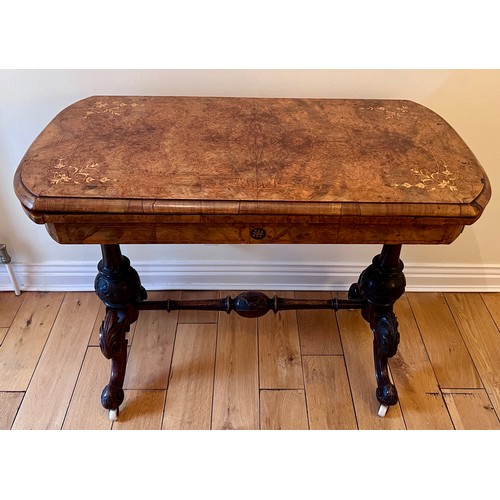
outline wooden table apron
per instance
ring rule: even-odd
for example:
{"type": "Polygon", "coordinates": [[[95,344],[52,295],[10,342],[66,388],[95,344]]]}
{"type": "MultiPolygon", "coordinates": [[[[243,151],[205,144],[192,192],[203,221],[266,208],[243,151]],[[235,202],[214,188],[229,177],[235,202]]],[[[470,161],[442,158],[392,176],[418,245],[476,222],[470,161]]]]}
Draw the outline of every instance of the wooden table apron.
{"type": "Polygon", "coordinates": [[[32,144],[18,167],[13,184],[26,214],[37,224],[44,224],[54,240],[62,244],[101,244],[102,253],[94,288],[107,307],[100,333],[101,352],[112,361],[110,381],[102,393],[102,404],[116,416],[124,397],[123,386],[126,364],[126,333],[142,309],[199,309],[227,311],[251,318],[286,309],[359,309],[373,331],[377,400],[385,407],[396,404],[399,398],[387,370],[388,359],[396,353],[400,335],[392,306],[405,291],[405,279],[400,254],[402,244],[448,244],[455,240],[466,226],[478,220],[491,196],[489,181],[480,164],[458,134],[439,115],[411,101],[387,100],[283,99],[95,96],[77,102],[59,113],[32,144]],[[136,271],[121,253],[120,244],[152,244],[156,243],[197,244],[337,244],[382,244],[382,250],[351,287],[347,300],[293,300],[248,291],[225,299],[149,301],[136,271]]]}

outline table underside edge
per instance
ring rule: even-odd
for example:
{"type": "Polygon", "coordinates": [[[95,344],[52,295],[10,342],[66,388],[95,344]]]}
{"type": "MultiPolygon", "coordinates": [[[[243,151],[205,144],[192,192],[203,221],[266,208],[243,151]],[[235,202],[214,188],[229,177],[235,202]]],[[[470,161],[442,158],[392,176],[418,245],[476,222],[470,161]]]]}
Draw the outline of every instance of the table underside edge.
{"type": "Polygon", "coordinates": [[[363,224],[271,224],[245,223],[223,224],[99,224],[80,224],[47,223],[46,228],[52,238],[60,244],[448,244],[454,241],[464,229],[464,223],[425,225],[407,224],[403,225],[363,224]]]}

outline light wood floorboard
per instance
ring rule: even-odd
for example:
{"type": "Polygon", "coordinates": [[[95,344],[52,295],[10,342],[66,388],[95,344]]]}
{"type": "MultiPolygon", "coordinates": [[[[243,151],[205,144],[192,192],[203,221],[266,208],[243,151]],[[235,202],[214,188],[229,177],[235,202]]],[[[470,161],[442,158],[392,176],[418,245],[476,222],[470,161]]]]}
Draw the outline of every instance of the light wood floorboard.
{"type": "Polygon", "coordinates": [[[196,430],[203,430],[210,429],[211,419],[216,342],[216,324],[178,324],[172,366],[163,424],[163,429],[196,430]]]}
{"type": "Polygon", "coordinates": [[[2,344],[4,339],[8,332],[9,328],[5,327],[0,327],[0,347],[2,344]]]}
{"type": "Polygon", "coordinates": [[[48,338],[64,297],[64,293],[45,294],[31,293],[26,296],[0,348],[0,391],[26,391],[34,371],[48,338]]]}
{"type": "MultiPolygon", "coordinates": [[[[150,389],[150,390],[167,388],[178,317],[178,311],[167,313],[163,311],[142,311],[135,327],[142,333],[134,337],[129,354],[124,389],[150,389]]],[[[168,297],[175,299],[180,299],[180,292],[170,294],[163,292],[154,292],[149,294],[150,300],[162,300],[168,297]]]]}
{"type": "Polygon", "coordinates": [[[245,319],[233,314],[228,315],[222,311],[219,315],[214,388],[214,397],[212,423],[212,429],[235,429],[246,430],[259,428],[259,372],[257,326],[257,319],[245,319]]]}
{"type": "MultiPolygon", "coordinates": [[[[258,319],[259,344],[260,384],[261,389],[294,389],[303,388],[303,378],[297,318],[295,311],[286,311],[275,314],[267,314],[258,319]]],[[[294,296],[292,292],[282,292],[280,296],[290,298],[294,296]]]]}
{"type": "Polygon", "coordinates": [[[443,395],[445,400],[455,427],[458,430],[500,430],[500,424],[499,420],[484,389],[443,389],[443,395]]]}
{"type": "Polygon", "coordinates": [[[0,327],[5,328],[9,328],[11,325],[20,307],[24,301],[26,297],[30,295],[25,293],[18,296],[11,292],[0,292],[0,327]]]}
{"type": "MultiPolygon", "coordinates": [[[[105,311],[95,294],[85,292],[51,293],[25,292],[19,297],[2,291],[0,301],[0,429],[90,429],[95,430],[228,429],[302,429],[394,429],[445,430],[500,429],[500,293],[406,293],[395,305],[401,339],[397,355],[390,360],[390,371],[399,393],[399,404],[390,408],[385,418],[378,418],[372,348],[373,334],[357,310],[273,313],[255,320],[222,313],[142,311],[128,335],[129,349],[124,401],[117,422],[111,422],[100,403],[100,395],[109,378],[110,362],[99,352],[98,333],[105,311]]],[[[150,299],[234,296],[236,292],[172,292],[149,292],[150,299]]],[[[311,294],[319,298],[345,297],[346,293],[323,293],[311,294]]],[[[280,296],[303,297],[305,292],[278,292],[280,296]]]]}
{"type": "Polygon", "coordinates": [[[482,388],[482,384],[470,354],[457,326],[455,318],[450,310],[443,293],[409,293],[408,298],[430,358],[438,381],[441,387],[449,388],[453,387],[482,388]]]}
{"type": "Polygon", "coordinates": [[[482,293],[481,296],[487,307],[490,313],[496,324],[497,329],[500,331],[500,293],[482,293]]]}
{"type": "MultiPolygon", "coordinates": [[[[324,310],[300,310],[296,312],[297,316],[300,341],[301,355],[343,355],[339,332],[334,311],[324,310]]],[[[325,299],[331,299],[332,295],[328,292],[295,292],[295,298],[325,299]]]]}
{"type": "Polygon", "coordinates": [[[298,389],[288,390],[262,390],[260,394],[261,422],[261,430],[308,430],[307,410],[304,390],[298,389]]]}
{"type": "Polygon", "coordinates": [[[500,351],[500,335],[492,318],[482,299],[479,295],[460,293],[447,293],[446,299],[457,323],[464,340],[490,399],[498,415],[500,415],[500,373],[499,369],[500,351]]]}
{"type": "Polygon", "coordinates": [[[396,356],[391,361],[391,369],[395,384],[396,384],[407,429],[417,430],[428,429],[452,429],[453,425],[442,396],[434,370],[407,297],[403,296],[395,305],[395,312],[398,319],[400,335],[400,342],[396,356]]]}
{"type": "Polygon", "coordinates": [[[61,429],[81,368],[99,307],[99,303],[94,294],[88,292],[84,293],[74,293],[67,293],[52,327],[51,332],[33,374],[22,403],[13,425],[13,429],[61,429]]]}
{"type": "Polygon", "coordinates": [[[356,429],[357,425],[353,402],[351,397],[344,359],[340,356],[303,356],[303,363],[306,394],[310,428],[318,430],[331,429],[341,429],[345,430],[356,429]]]}
{"type": "Polygon", "coordinates": [[[162,390],[125,390],[125,399],[119,419],[113,423],[113,430],[156,430],[161,429],[165,405],[166,391],[162,390]]]}
{"type": "Polygon", "coordinates": [[[108,412],[100,405],[93,404],[100,399],[102,391],[109,378],[110,368],[110,361],[103,356],[99,348],[91,346],[87,349],[82,366],[68,409],[62,429],[75,430],[79,429],[98,430],[111,429],[111,421],[107,418],[108,412]]]}
{"type": "Polygon", "coordinates": [[[9,430],[13,423],[18,410],[22,400],[24,396],[24,392],[0,392],[0,430],[9,430]]]}

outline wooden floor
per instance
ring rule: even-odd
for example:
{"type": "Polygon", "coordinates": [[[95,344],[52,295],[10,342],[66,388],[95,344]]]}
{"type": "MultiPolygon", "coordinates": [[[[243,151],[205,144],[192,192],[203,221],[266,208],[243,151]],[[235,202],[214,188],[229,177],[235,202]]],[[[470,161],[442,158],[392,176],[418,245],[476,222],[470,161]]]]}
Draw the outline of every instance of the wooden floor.
{"type": "MultiPolygon", "coordinates": [[[[391,373],[400,394],[400,403],[390,409],[385,419],[378,417],[372,351],[372,333],[358,311],[305,311],[270,314],[258,319],[243,319],[233,313],[143,311],[129,333],[129,354],[125,384],[125,398],[118,421],[112,424],[100,403],[100,394],[109,377],[109,361],[102,356],[98,346],[98,330],[104,314],[103,307],[94,293],[45,293],[25,292],[19,297],[3,291],[0,295],[0,429],[500,429],[500,294],[428,293],[406,293],[396,306],[401,336],[398,353],[390,362],[391,373]]],[[[149,299],[198,297],[215,298],[218,292],[150,292],[149,299]]],[[[280,292],[280,296],[303,297],[303,292],[280,292]]],[[[330,297],[328,292],[309,293],[305,296],[330,297]]]]}

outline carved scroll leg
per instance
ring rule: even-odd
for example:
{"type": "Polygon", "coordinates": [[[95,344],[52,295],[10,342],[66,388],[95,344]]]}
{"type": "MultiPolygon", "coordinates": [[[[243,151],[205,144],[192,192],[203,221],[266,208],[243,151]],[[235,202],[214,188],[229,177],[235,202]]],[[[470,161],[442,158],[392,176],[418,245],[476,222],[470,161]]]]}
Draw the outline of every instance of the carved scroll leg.
{"type": "Polygon", "coordinates": [[[374,258],[372,264],[361,274],[358,284],[351,287],[350,298],[360,298],[366,302],[362,310],[363,317],[369,323],[374,335],[374,353],[375,371],[377,383],[376,396],[381,405],[379,415],[384,416],[389,406],[397,405],[398,397],[396,388],[391,381],[388,369],[388,359],[396,354],[399,341],[398,323],[393,310],[393,305],[401,296],[404,292],[406,283],[403,271],[403,264],[399,258],[402,245],[384,245],[381,254],[374,258]]]}
{"type": "Polygon", "coordinates": [[[389,406],[397,404],[398,400],[398,395],[397,390],[390,378],[388,367],[388,359],[396,354],[399,341],[398,323],[396,317],[391,309],[384,310],[374,307],[371,314],[370,325],[374,334],[373,349],[377,385],[376,396],[381,405],[379,412],[379,416],[384,416],[389,406]]]}
{"type": "Polygon", "coordinates": [[[103,407],[109,410],[109,415],[111,420],[116,420],[119,412],[119,407],[124,399],[123,385],[125,376],[127,356],[127,343],[126,334],[130,328],[130,324],[134,321],[130,321],[130,311],[123,309],[118,310],[107,308],[106,317],[101,326],[99,339],[101,351],[106,358],[111,360],[111,372],[109,384],[104,389],[101,396],[101,402],[103,407]]]}
{"type": "Polygon", "coordinates": [[[129,330],[131,324],[137,320],[138,316],[137,302],[141,301],[146,299],[146,292],[140,283],[139,275],[130,265],[130,261],[122,255],[118,245],[101,245],[103,258],[98,267],[99,272],[95,281],[95,289],[97,294],[106,306],[106,316],[100,330],[100,347],[105,357],[111,360],[111,374],[109,384],[105,387],[101,397],[101,403],[109,412],[110,420],[117,420],[119,408],[124,399],[123,384],[125,376],[127,353],[127,341],[125,335],[129,330]]]}

